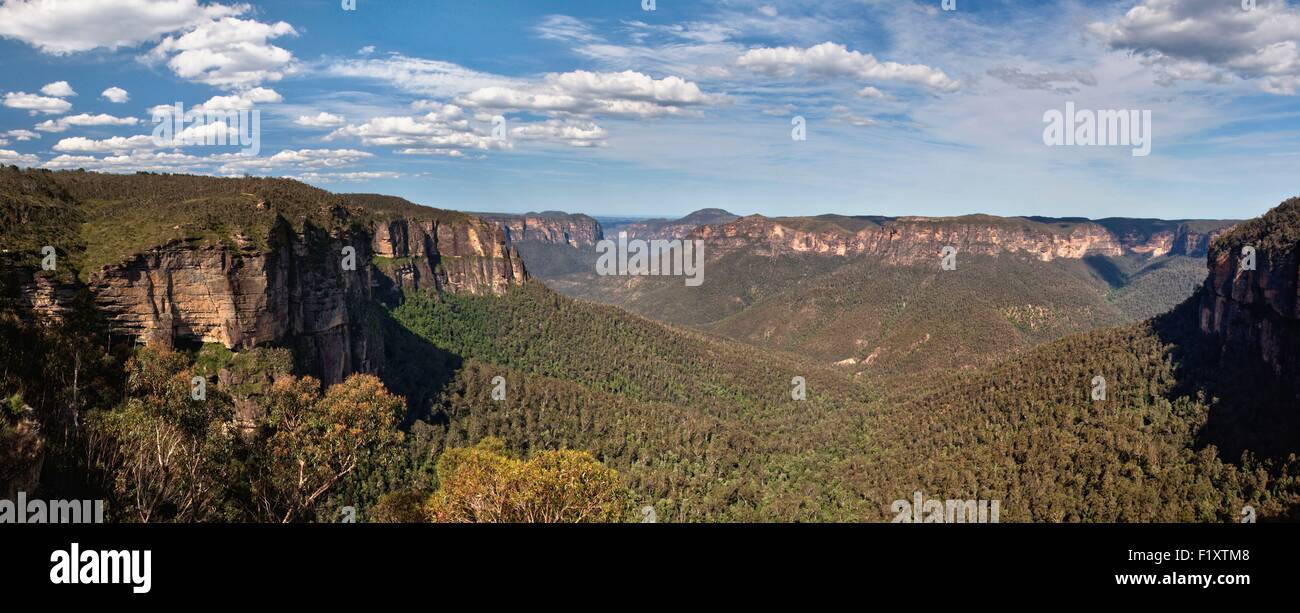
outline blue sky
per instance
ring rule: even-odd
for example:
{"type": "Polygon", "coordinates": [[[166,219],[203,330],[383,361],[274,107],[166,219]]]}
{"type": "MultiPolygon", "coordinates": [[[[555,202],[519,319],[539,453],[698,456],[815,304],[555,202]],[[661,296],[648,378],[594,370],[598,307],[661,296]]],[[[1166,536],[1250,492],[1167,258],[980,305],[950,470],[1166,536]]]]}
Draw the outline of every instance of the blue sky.
{"type": "Polygon", "coordinates": [[[341,0],[290,0],[243,3],[188,0],[2,0],[0,15],[0,164],[129,172],[141,170],[296,177],[329,190],[389,193],[431,206],[476,211],[562,210],[600,215],[676,215],[707,207],[773,215],[843,214],[942,215],[973,213],[1099,217],[1240,218],[1255,216],[1300,191],[1300,7],[1278,0],[1128,0],[1117,2],[960,0],[947,12],[940,1],[657,0],[651,12],[638,0],[561,1],[440,1],[356,0],[356,10],[344,10],[341,0]],[[1152,153],[1135,158],[1129,146],[1049,147],[1043,142],[1044,114],[1069,102],[1084,110],[1151,110],[1152,153]],[[259,155],[240,156],[238,147],[154,142],[152,108],[179,102],[190,108],[259,110],[262,118],[259,155]],[[804,121],[806,141],[791,138],[795,117],[804,121]]]}

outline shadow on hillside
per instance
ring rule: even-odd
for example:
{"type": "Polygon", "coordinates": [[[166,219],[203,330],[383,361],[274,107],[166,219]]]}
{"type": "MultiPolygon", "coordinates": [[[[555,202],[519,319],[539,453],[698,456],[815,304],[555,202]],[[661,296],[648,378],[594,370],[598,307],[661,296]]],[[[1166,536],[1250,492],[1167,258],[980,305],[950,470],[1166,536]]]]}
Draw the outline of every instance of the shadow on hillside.
{"type": "Polygon", "coordinates": [[[1087,256],[1083,258],[1084,263],[1100,278],[1108,284],[1112,289],[1121,287],[1127,283],[1127,275],[1117,264],[1107,257],[1106,256],[1087,256]]]}
{"type": "Polygon", "coordinates": [[[1289,455],[1300,453],[1300,384],[1280,375],[1247,348],[1223,344],[1219,339],[1202,334],[1199,329],[1199,302],[1201,289],[1175,310],[1154,319],[1154,329],[1161,340],[1175,346],[1174,354],[1176,382],[1172,396],[1200,397],[1209,408],[1205,423],[1197,434],[1197,449],[1214,444],[1222,461],[1236,463],[1247,450],[1259,458],[1285,461],[1289,455]]]}
{"type": "Polygon", "coordinates": [[[432,410],[439,396],[463,366],[464,360],[462,356],[438,347],[410,331],[393,317],[387,309],[376,306],[374,312],[384,338],[384,363],[378,375],[389,390],[406,398],[408,409],[402,427],[406,428],[419,419],[435,424],[445,424],[446,418],[443,414],[432,410]]]}

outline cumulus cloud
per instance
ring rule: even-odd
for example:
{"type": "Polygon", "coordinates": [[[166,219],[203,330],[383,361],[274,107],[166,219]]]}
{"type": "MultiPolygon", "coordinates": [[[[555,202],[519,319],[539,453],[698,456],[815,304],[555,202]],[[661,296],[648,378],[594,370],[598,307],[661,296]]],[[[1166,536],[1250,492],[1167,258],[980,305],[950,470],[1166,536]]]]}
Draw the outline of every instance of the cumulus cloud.
{"type": "Polygon", "coordinates": [[[180,36],[167,36],[146,56],[152,60],[164,60],[177,76],[182,78],[226,89],[240,89],[252,87],[270,81],[277,81],[297,69],[292,52],[268,42],[281,37],[297,35],[297,31],[288,23],[282,21],[271,24],[233,17],[226,17],[221,19],[202,23],[180,36]]]}
{"type": "Polygon", "coordinates": [[[129,95],[127,91],[119,87],[114,86],[104,90],[101,94],[101,97],[113,103],[125,103],[129,101],[129,95]]]}
{"type": "Polygon", "coordinates": [[[295,121],[296,124],[308,127],[322,128],[323,127],[333,127],[342,125],[347,122],[344,117],[323,111],[314,116],[299,116],[295,121]]]}
{"type": "Polygon", "coordinates": [[[35,155],[26,154],[22,154],[12,150],[0,149],[0,165],[34,166],[40,161],[35,155]]]}
{"type": "Polygon", "coordinates": [[[16,39],[31,45],[46,53],[60,55],[102,48],[113,49],[132,46],[156,39],[164,34],[188,28],[200,23],[243,12],[247,7],[212,4],[200,6],[196,0],[118,0],[114,2],[99,0],[9,0],[0,6],[0,37],[16,39]]]}
{"type": "Polygon", "coordinates": [[[129,153],[123,153],[101,157],[65,154],[57,156],[45,162],[42,166],[51,169],[73,169],[80,168],[119,173],[145,171],[168,171],[172,172],[197,170],[209,163],[205,158],[177,152],[134,151],[129,153]]]}
{"type": "Polygon", "coordinates": [[[36,130],[47,132],[62,132],[71,127],[104,126],[121,126],[136,125],[140,123],[139,118],[129,117],[117,117],[106,114],[89,115],[85,113],[52,120],[48,120],[37,125],[36,130]]]}
{"type": "Polygon", "coordinates": [[[865,86],[857,92],[857,96],[866,98],[883,99],[888,96],[878,88],[870,86],[865,86]]]}
{"type": "Polygon", "coordinates": [[[19,141],[27,141],[41,138],[40,134],[28,130],[18,129],[7,131],[5,134],[19,141]]]}
{"type": "Polygon", "coordinates": [[[443,156],[457,158],[466,157],[462,151],[456,149],[442,148],[406,148],[395,151],[396,153],[404,155],[435,156],[443,156]]]}
{"type": "Polygon", "coordinates": [[[113,49],[159,41],[143,59],[165,63],[178,77],[227,89],[243,89],[279,79],[297,69],[292,53],[270,43],[274,39],[296,35],[297,31],[287,22],[266,23],[239,17],[253,10],[249,4],[199,4],[197,0],[119,0],[112,2],[97,0],[11,0],[0,6],[0,36],[21,40],[51,54],[65,54],[101,48],[113,49]]]}
{"type": "Polygon", "coordinates": [[[375,157],[371,153],[353,149],[301,149],[297,150],[283,150],[269,157],[253,157],[236,154],[225,154],[219,158],[227,161],[220,167],[219,172],[226,174],[242,173],[251,170],[260,170],[265,171],[278,168],[290,167],[304,169],[332,168],[352,165],[364,159],[375,157]]]}
{"type": "Polygon", "coordinates": [[[801,74],[825,77],[844,77],[870,81],[897,81],[919,85],[936,91],[951,92],[960,88],[960,83],[946,75],[942,70],[921,64],[903,64],[889,61],[881,62],[872,55],[849,49],[843,44],[826,42],[808,48],[790,47],[758,48],[747,51],[736,60],[737,65],[755,72],[779,78],[789,78],[801,74]]]}
{"type": "Polygon", "coordinates": [[[604,146],[607,132],[598,125],[592,122],[570,122],[558,120],[550,120],[543,122],[529,123],[515,127],[510,130],[510,137],[522,140],[537,140],[563,143],[575,147],[591,147],[604,146]]]}
{"type": "Polygon", "coordinates": [[[1090,23],[1089,30],[1111,48],[1138,53],[1158,69],[1160,82],[1169,83],[1180,80],[1220,81],[1227,75],[1258,81],[1263,90],[1278,94],[1295,94],[1300,85],[1300,8],[1281,1],[1257,3],[1253,9],[1245,10],[1237,3],[1225,3],[1208,0],[1144,0],[1115,21],[1090,23]]]}
{"type": "Polygon", "coordinates": [[[226,96],[215,96],[195,107],[196,110],[250,110],[257,104],[267,104],[283,102],[283,97],[273,89],[257,87],[226,96]]]}
{"type": "Polygon", "coordinates": [[[54,151],[74,153],[121,152],[152,149],[156,147],[152,137],[147,135],[139,135],[127,137],[117,136],[100,140],[91,139],[79,136],[62,139],[52,147],[54,151]]]}
{"type": "Polygon", "coordinates": [[[377,179],[392,179],[404,176],[400,173],[389,171],[359,171],[357,172],[322,173],[310,172],[286,177],[304,182],[315,183],[350,182],[362,182],[377,179]]]}
{"type": "Polygon", "coordinates": [[[26,110],[32,115],[40,114],[62,114],[71,109],[72,104],[62,99],[21,92],[12,92],[4,94],[3,105],[12,108],[26,110]]]}
{"type": "Polygon", "coordinates": [[[522,88],[506,87],[489,87],[477,90],[457,99],[457,103],[473,108],[500,111],[528,111],[553,114],[653,117],[696,113],[691,107],[722,102],[722,98],[705,94],[698,85],[675,76],[658,79],[633,71],[606,73],[575,71],[547,74],[541,83],[522,88]]]}
{"type": "Polygon", "coordinates": [[[422,116],[383,116],[373,118],[363,123],[346,125],[335,130],[325,139],[357,138],[366,146],[403,146],[476,149],[483,150],[508,148],[508,142],[492,136],[490,125],[472,122],[464,116],[463,108],[453,105],[447,105],[422,116]]]}
{"type": "Polygon", "coordinates": [[[47,96],[62,98],[77,96],[76,93],[67,81],[58,81],[47,84],[40,89],[41,93],[47,96]]]}

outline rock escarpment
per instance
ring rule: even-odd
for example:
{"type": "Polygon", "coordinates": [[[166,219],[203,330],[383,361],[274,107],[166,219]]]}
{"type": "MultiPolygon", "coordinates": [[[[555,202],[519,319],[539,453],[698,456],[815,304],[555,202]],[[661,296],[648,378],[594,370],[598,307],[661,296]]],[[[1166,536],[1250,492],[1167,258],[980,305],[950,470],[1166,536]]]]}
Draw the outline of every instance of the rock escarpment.
{"type": "Polygon", "coordinates": [[[5,298],[24,318],[62,317],[77,296],[87,296],[112,335],[173,346],[218,343],[234,351],[272,345],[292,348],[297,369],[332,385],[357,372],[373,373],[381,370],[384,350],[376,306],[399,299],[403,290],[499,295],[527,279],[523,264],[497,225],[470,215],[418,206],[397,198],[362,195],[335,195],[290,180],[152,175],[123,176],[10,169],[4,177],[6,219],[30,209],[49,212],[67,224],[46,223],[20,242],[9,236],[0,247],[8,261],[22,261],[21,271],[8,270],[5,298]],[[57,274],[38,270],[40,245],[58,245],[61,261],[57,274]],[[47,186],[39,193],[28,185],[47,186]]]}
{"type": "Polygon", "coordinates": [[[869,255],[898,266],[933,262],[946,246],[953,246],[961,253],[981,255],[1020,254],[1042,261],[1100,256],[1144,255],[1150,257],[1169,255],[1195,255],[1204,250],[1214,236],[1226,229],[1230,222],[1207,222],[1215,228],[1210,231],[1196,231],[1186,224],[1173,224],[1173,228],[1118,234],[1101,223],[1078,221],[1046,223],[1027,219],[973,215],[951,218],[904,217],[898,218],[847,218],[835,216],[775,219],[758,216],[744,217],[729,223],[699,227],[689,236],[707,241],[714,254],[746,248],[765,255],[804,254],[844,256],[869,255]]]}
{"type": "Polygon", "coordinates": [[[525,275],[522,261],[515,250],[509,246],[507,234],[499,225],[475,218],[456,223],[448,223],[430,219],[404,218],[375,222],[370,248],[375,256],[376,266],[396,288],[482,295],[498,295],[521,282],[525,275]]]}
{"type": "Polygon", "coordinates": [[[586,215],[549,211],[538,213],[529,213],[521,215],[493,214],[480,214],[482,218],[496,223],[502,228],[508,241],[513,242],[533,241],[542,243],[566,245],[576,248],[584,248],[593,246],[604,237],[602,228],[596,220],[586,215]]]}
{"type": "Polygon", "coordinates": [[[1300,382],[1300,198],[1292,198],[1261,217],[1246,223],[1213,245],[1208,256],[1209,275],[1197,299],[1200,331],[1213,343],[1222,363],[1263,363],[1280,379],[1296,385],[1300,382]],[[1247,247],[1254,250],[1253,270],[1250,264],[1247,247]]]}

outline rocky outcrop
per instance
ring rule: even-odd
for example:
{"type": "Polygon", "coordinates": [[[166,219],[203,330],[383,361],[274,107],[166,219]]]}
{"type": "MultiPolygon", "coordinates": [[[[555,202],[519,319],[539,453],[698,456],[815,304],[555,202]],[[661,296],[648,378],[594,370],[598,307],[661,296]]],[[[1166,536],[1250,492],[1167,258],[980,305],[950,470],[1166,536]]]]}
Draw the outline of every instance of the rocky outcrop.
{"type": "Polygon", "coordinates": [[[167,345],[217,343],[236,351],[271,344],[291,346],[301,371],[317,376],[326,384],[338,383],[354,372],[375,372],[382,358],[382,340],[372,333],[368,321],[374,270],[369,264],[369,245],[359,236],[332,236],[310,226],[301,235],[284,222],[274,229],[269,251],[246,244],[197,247],[175,243],[148,250],[119,265],[108,266],[91,274],[89,285],[96,304],[108,320],[112,335],[126,334],[142,341],[167,345]],[[356,250],[355,259],[343,251],[346,246],[356,250]]]}
{"type": "Polygon", "coordinates": [[[1216,234],[1176,230],[1118,235],[1101,224],[1092,222],[1044,223],[1026,219],[974,215],[952,218],[903,217],[897,218],[844,218],[854,222],[856,230],[819,218],[772,219],[760,216],[744,217],[729,223],[699,227],[689,236],[707,241],[713,255],[740,249],[749,249],[765,255],[802,254],[845,256],[850,255],[871,255],[891,264],[910,265],[934,262],[947,246],[955,247],[959,253],[980,255],[1019,254],[1039,260],[1076,259],[1094,255],[1119,256],[1134,254],[1156,257],[1171,254],[1188,254],[1204,248],[1216,234]]]}
{"type": "Polygon", "coordinates": [[[176,243],[148,250],[119,265],[109,266],[92,274],[89,285],[95,301],[110,323],[112,332],[166,345],[216,343],[238,350],[273,344],[292,347],[299,371],[317,376],[327,385],[339,382],[354,372],[376,373],[382,364],[383,344],[371,321],[373,301],[406,290],[476,294],[500,294],[527,278],[522,262],[496,225],[474,218],[456,223],[406,218],[373,221],[370,231],[356,231],[337,236],[310,226],[300,233],[284,222],[274,229],[269,249],[256,248],[250,243],[198,247],[176,243]]]}
{"type": "Polygon", "coordinates": [[[540,213],[529,213],[521,215],[489,214],[480,214],[481,218],[497,223],[504,231],[509,242],[532,241],[553,244],[567,245],[576,248],[590,247],[603,238],[602,228],[596,220],[586,215],[548,211],[540,213]]]}
{"type": "Polygon", "coordinates": [[[333,194],[287,179],[138,174],[132,175],[0,169],[0,307],[30,321],[58,319],[71,313],[104,320],[110,336],[172,346],[217,343],[236,351],[267,346],[291,348],[295,370],[332,385],[355,373],[378,373],[383,368],[384,344],[378,303],[400,300],[403,290],[498,295],[527,280],[524,267],[501,226],[474,216],[420,206],[399,198],[369,194],[333,194]],[[42,247],[57,246],[58,266],[52,271],[40,271],[42,247]]]}
{"type": "Polygon", "coordinates": [[[1189,220],[1176,220],[1109,218],[1092,222],[1105,228],[1115,235],[1124,252],[1155,257],[1174,255],[1193,257],[1205,257],[1213,240],[1232,229],[1234,222],[1218,220],[1197,221],[1189,220]]]}
{"type": "Polygon", "coordinates": [[[398,289],[423,290],[480,295],[499,295],[525,279],[524,266],[516,250],[509,245],[506,231],[501,225],[474,218],[464,222],[450,223],[418,218],[403,218],[375,222],[370,248],[373,252],[377,269],[398,289]]]}
{"type": "Polygon", "coordinates": [[[1262,217],[1246,223],[1214,244],[1209,253],[1209,275],[1199,296],[1199,329],[1213,342],[1222,363],[1264,364],[1283,380],[1300,383],[1300,197],[1285,202],[1262,217]],[[1254,249],[1255,260],[1253,270],[1244,250],[1247,246],[1254,249]]]}

